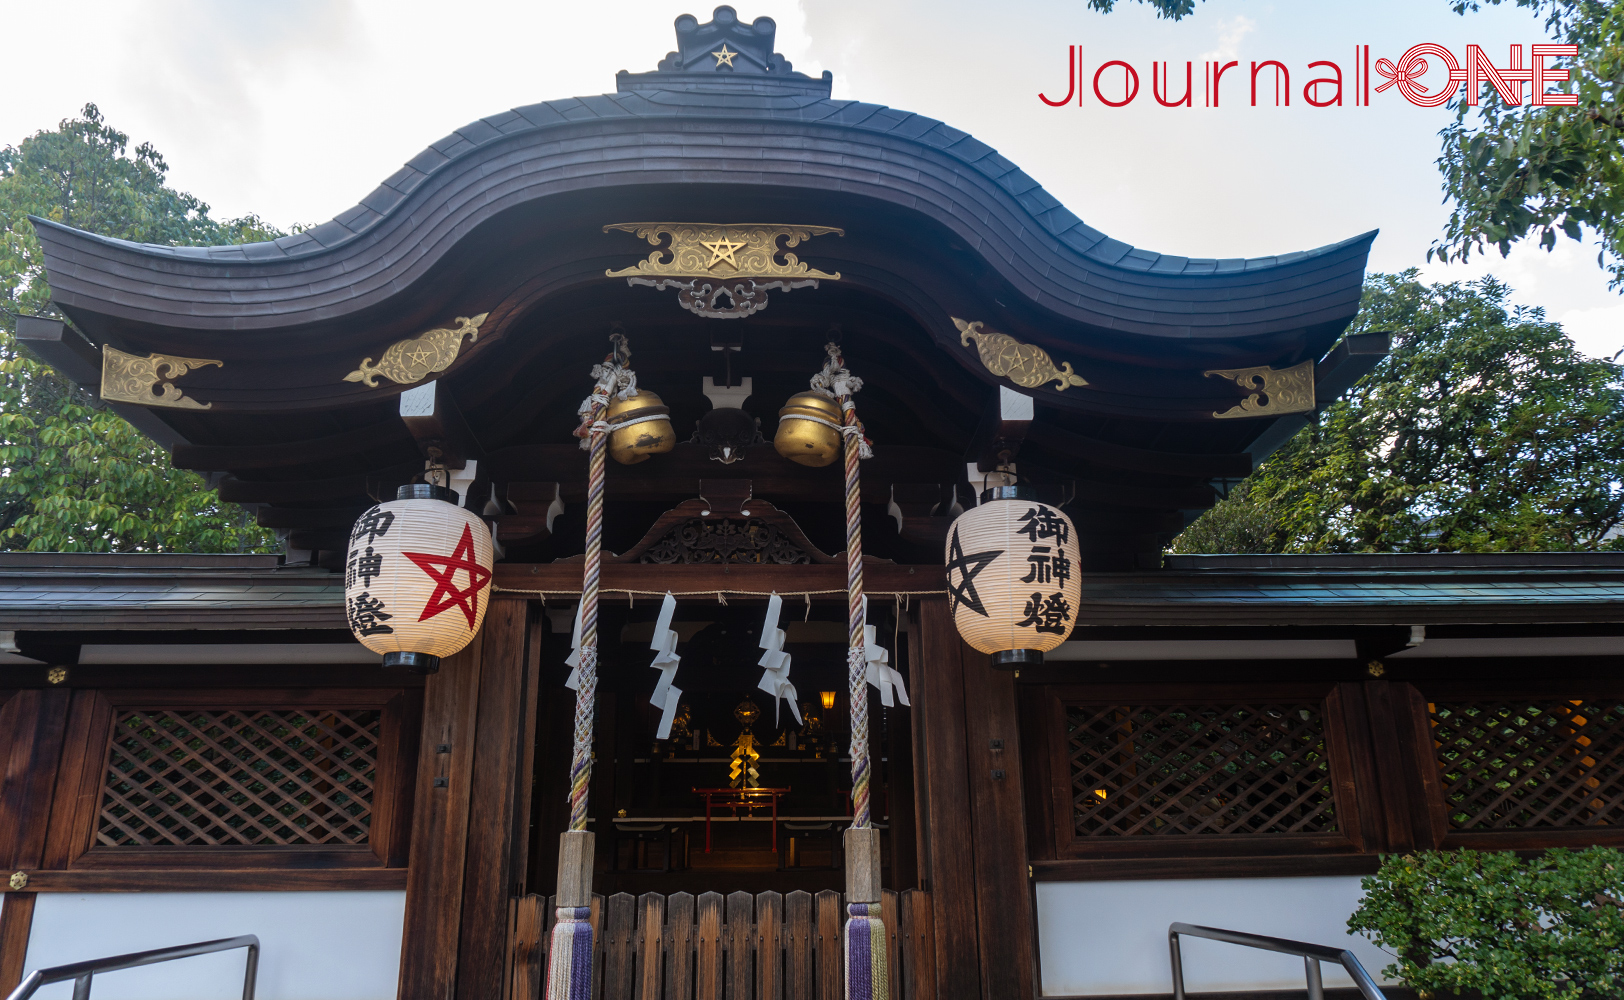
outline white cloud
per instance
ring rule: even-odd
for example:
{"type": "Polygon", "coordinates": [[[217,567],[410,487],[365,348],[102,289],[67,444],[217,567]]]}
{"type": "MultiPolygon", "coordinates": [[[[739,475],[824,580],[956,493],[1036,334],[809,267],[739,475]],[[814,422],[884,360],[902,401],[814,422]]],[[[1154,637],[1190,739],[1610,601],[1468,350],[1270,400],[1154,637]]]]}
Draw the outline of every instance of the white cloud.
{"type": "Polygon", "coordinates": [[[1197,61],[1227,61],[1237,59],[1242,42],[1257,29],[1257,21],[1240,14],[1229,18],[1218,18],[1215,23],[1217,39],[1217,47],[1195,57],[1197,61]]]}

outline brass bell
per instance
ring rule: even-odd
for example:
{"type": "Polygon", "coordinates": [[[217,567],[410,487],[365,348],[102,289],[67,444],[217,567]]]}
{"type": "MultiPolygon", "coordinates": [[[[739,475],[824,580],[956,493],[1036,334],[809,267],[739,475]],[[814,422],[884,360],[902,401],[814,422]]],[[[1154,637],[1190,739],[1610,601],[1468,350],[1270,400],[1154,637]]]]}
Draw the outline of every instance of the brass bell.
{"type": "Polygon", "coordinates": [[[794,394],[779,412],[779,421],[774,440],[774,447],[780,455],[799,464],[812,467],[823,467],[835,462],[842,452],[842,437],[838,427],[842,420],[840,408],[834,399],[814,390],[794,394]]]}
{"type": "Polygon", "coordinates": [[[608,449],[610,457],[620,464],[630,465],[643,462],[653,455],[672,451],[676,442],[676,436],[669,418],[669,409],[657,394],[647,390],[640,390],[627,399],[613,398],[607,410],[606,421],[610,426],[608,449]]]}

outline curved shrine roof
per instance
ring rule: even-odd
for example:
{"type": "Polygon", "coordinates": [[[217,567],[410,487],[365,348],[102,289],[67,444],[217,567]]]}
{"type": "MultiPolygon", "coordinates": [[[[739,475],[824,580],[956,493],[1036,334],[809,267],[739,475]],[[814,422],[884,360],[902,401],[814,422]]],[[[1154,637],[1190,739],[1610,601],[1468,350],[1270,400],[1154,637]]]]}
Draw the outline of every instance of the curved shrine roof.
{"type": "Polygon", "coordinates": [[[832,78],[797,74],[772,48],[771,19],[744,25],[723,6],[708,25],[685,15],[676,24],[680,46],[652,73],[618,75],[617,93],[540,102],[472,122],[427,147],[352,208],[305,232],[262,243],[203,248],[128,243],[36,219],[57,301],[71,313],[88,311],[151,324],[199,329],[265,329],[333,318],[380,302],[435,264],[475,225],[525,202],[589,189],[675,183],[807,189],[880,199],[939,221],[1042,309],[1091,326],[1149,336],[1243,338],[1330,324],[1340,329],[1354,315],[1372,232],[1321,248],[1256,258],[1196,258],[1139,249],[1091,228],[1012,162],[975,137],[925,115],[829,96],[832,78]],[[711,65],[718,37],[737,50],[731,66],[711,65]]]}
{"type": "MultiPolygon", "coordinates": [[[[773,21],[742,22],[725,6],[709,22],[677,18],[677,47],[651,73],[619,73],[616,93],[531,104],[471,123],[426,148],[348,212],[299,235],[244,246],[170,247],[125,243],[36,219],[54,301],[86,337],[47,331],[33,338],[71,378],[92,386],[116,352],[186,361],[184,402],[112,405],[168,448],[177,467],[223,473],[222,497],[258,506],[261,525],[289,530],[293,548],[338,552],[354,513],[422,469],[423,437],[403,424],[395,396],[429,382],[364,384],[357,366],[460,317],[484,316],[476,336],[433,377],[465,418],[481,469],[474,496],[515,484],[554,484],[571,497],[582,460],[570,437],[579,386],[555,373],[588,371],[611,323],[625,320],[650,368],[641,374],[685,429],[710,407],[697,388],[726,338],[757,337],[739,361],[755,382],[754,413],[799,389],[833,327],[869,379],[864,415],[897,451],[864,480],[893,498],[918,485],[922,517],[999,436],[1029,422],[1021,471],[1089,512],[1105,567],[1159,560],[1161,543],[1216,497],[1212,483],[1238,479],[1376,361],[1373,345],[1332,347],[1356,314],[1372,232],[1317,249],[1251,259],[1194,258],[1141,250],[1092,229],[1004,156],[968,134],[926,116],[831,96],[831,77],[802,75],[772,49],[773,21]],[[807,263],[842,275],[740,325],[684,314],[669,297],[605,275],[649,256],[649,244],[606,227],[643,220],[772,218],[845,232],[807,244],[807,263]],[[959,331],[965,322],[1069,372],[1059,387],[1020,382],[1038,416],[1000,415],[1011,379],[959,331]],[[1241,413],[1239,387],[1255,368],[1292,369],[1309,407],[1241,413]]],[[[653,471],[619,471],[626,503],[683,498],[717,470],[694,445],[682,445],[653,471]]],[[[803,470],[764,447],[733,475],[753,477],[763,499],[811,500],[803,470]]]]}

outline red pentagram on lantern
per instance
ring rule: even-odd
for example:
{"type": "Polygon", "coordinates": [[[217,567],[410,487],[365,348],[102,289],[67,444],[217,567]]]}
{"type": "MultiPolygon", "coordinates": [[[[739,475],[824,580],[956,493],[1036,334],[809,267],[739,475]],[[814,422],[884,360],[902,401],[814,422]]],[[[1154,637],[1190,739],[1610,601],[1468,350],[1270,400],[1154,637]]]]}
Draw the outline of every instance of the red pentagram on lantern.
{"type": "Polygon", "coordinates": [[[475,625],[478,615],[478,596],[493,574],[477,563],[470,526],[465,524],[461,538],[450,557],[422,553],[402,552],[406,556],[435,581],[436,585],[418,620],[425,621],[454,606],[460,607],[472,629],[475,625]],[[465,571],[470,579],[467,588],[458,588],[453,577],[460,571],[465,571]]]}

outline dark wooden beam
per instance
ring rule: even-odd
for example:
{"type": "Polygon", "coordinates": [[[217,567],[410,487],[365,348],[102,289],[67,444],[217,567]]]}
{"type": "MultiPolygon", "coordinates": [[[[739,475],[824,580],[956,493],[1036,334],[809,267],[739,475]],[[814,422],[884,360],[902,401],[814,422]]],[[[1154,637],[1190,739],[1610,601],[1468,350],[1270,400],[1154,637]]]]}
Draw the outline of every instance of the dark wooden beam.
{"type": "Polygon", "coordinates": [[[1004,386],[994,388],[981,412],[980,420],[965,455],[967,463],[973,463],[978,471],[985,473],[994,471],[1001,466],[1010,464],[1018,453],[1032,423],[1034,415],[1034,401],[1031,397],[1004,386]]]}
{"type": "Polygon", "coordinates": [[[31,873],[29,889],[44,892],[216,892],[227,886],[232,891],[332,891],[399,890],[407,886],[409,872],[404,868],[369,867],[359,868],[194,868],[173,866],[168,868],[88,869],[42,871],[31,873]]]}
{"type": "Polygon", "coordinates": [[[399,415],[425,458],[438,459],[448,469],[464,469],[469,461],[479,459],[484,452],[457,404],[441,380],[437,380],[405,391],[399,396],[399,415]]]}
{"type": "Polygon", "coordinates": [[[1053,423],[1039,419],[1028,429],[1027,440],[1040,445],[1049,453],[1086,459],[1090,462],[1123,470],[1199,478],[1243,478],[1252,472],[1252,458],[1245,453],[1225,454],[1167,452],[1140,448],[1094,438],[1059,427],[1053,423]]]}
{"type": "Polygon", "coordinates": [[[299,503],[328,501],[370,495],[376,497],[383,490],[393,493],[393,487],[407,482],[422,471],[421,461],[414,460],[396,465],[348,475],[318,480],[249,481],[233,478],[224,479],[219,486],[221,499],[239,503],[299,503]]]}
{"type": "Polygon", "coordinates": [[[77,331],[62,320],[31,316],[17,316],[15,328],[15,338],[19,346],[79,386],[94,393],[99,390],[102,364],[99,350],[77,331]]]}
{"type": "Polygon", "coordinates": [[[303,530],[328,529],[349,526],[368,508],[364,506],[347,506],[336,508],[310,508],[260,507],[257,512],[257,523],[262,527],[277,529],[299,529],[303,530]]]}
{"type": "Polygon", "coordinates": [[[1350,388],[1391,352],[1391,332],[1376,332],[1365,334],[1352,334],[1345,337],[1316,365],[1314,370],[1316,407],[1322,409],[1350,388]]]}
{"type": "MultiPolygon", "coordinates": [[[[819,565],[770,566],[603,564],[600,579],[601,601],[624,600],[627,592],[662,594],[669,590],[678,596],[703,596],[717,593],[758,595],[811,593],[815,597],[845,601],[846,585],[844,561],[819,565]]],[[[581,592],[583,566],[580,561],[539,564],[496,564],[494,585],[500,590],[562,595],[581,592]]],[[[864,561],[865,590],[871,594],[946,594],[945,579],[942,566],[888,564],[864,561]]]]}
{"type": "Polygon", "coordinates": [[[392,417],[387,420],[367,424],[341,433],[308,440],[252,445],[177,445],[172,452],[172,463],[178,468],[205,471],[233,471],[294,467],[310,463],[354,456],[396,446],[409,445],[412,439],[399,419],[392,417]]]}

